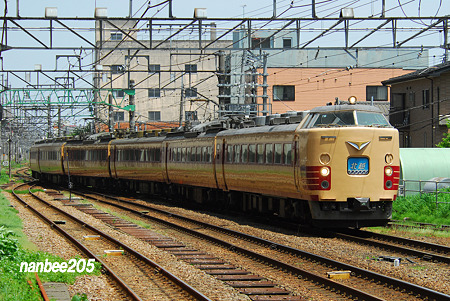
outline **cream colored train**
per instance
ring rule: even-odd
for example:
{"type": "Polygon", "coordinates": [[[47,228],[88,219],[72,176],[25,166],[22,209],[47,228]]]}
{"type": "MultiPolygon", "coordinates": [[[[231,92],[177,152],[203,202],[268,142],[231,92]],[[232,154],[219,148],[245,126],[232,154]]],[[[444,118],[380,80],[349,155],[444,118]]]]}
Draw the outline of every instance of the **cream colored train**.
{"type": "Polygon", "coordinates": [[[399,179],[399,155],[398,132],[388,122],[379,110],[371,106],[347,104],[314,108],[298,123],[284,123],[233,129],[211,128],[202,131],[178,132],[156,137],[113,139],[68,140],[56,139],[38,142],[31,150],[31,167],[34,177],[58,183],[67,183],[68,179],[76,186],[93,186],[100,189],[168,195],[171,199],[207,204],[217,208],[227,208],[275,218],[284,218],[320,227],[357,227],[383,225],[389,221],[392,211],[392,204],[396,197],[399,179]]]}

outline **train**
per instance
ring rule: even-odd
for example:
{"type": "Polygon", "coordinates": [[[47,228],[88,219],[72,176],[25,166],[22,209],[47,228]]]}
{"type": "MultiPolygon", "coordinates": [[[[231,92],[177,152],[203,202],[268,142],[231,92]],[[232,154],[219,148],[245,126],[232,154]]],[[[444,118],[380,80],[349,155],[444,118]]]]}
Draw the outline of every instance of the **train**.
{"type": "Polygon", "coordinates": [[[392,127],[379,109],[373,106],[351,103],[330,105],[315,108],[295,115],[276,117],[262,116],[254,119],[234,117],[193,127],[188,131],[162,132],[153,131],[145,133],[138,137],[118,138],[109,133],[97,134],[84,139],[55,138],[38,141],[30,150],[30,164],[33,177],[45,181],[93,187],[100,189],[164,195],[194,204],[210,205],[219,209],[225,208],[251,214],[288,220],[321,228],[351,227],[358,228],[384,225],[391,219],[393,203],[396,199],[399,181],[399,146],[398,131],[392,127]]]}

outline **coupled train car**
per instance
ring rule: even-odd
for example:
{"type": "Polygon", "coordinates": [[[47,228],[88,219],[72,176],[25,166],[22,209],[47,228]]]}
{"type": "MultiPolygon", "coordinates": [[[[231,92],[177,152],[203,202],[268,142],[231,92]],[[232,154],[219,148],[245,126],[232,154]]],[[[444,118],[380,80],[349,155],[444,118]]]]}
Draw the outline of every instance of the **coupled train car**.
{"type": "Polygon", "coordinates": [[[399,156],[398,133],[388,122],[379,109],[371,106],[346,104],[320,107],[311,110],[298,124],[271,124],[252,127],[171,133],[161,136],[136,138],[71,140],[49,139],[38,142],[31,149],[30,161],[33,177],[57,183],[67,183],[67,178],[76,185],[82,185],[122,190],[127,189],[144,193],[165,193],[198,203],[210,203],[217,207],[230,207],[245,212],[288,219],[320,227],[357,227],[385,225],[392,215],[392,204],[396,197],[399,179],[399,156]]]}

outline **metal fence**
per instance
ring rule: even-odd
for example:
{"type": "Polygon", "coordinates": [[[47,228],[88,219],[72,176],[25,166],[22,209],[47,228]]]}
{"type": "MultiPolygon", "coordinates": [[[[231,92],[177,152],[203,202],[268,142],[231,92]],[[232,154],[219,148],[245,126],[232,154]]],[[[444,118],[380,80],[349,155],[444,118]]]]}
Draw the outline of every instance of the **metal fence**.
{"type": "Polygon", "coordinates": [[[450,204],[450,201],[439,201],[439,195],[450,195],[450,189],[444,189],[450,187],[450,183],[430,180],[426,181],[420,180],[403,180],[401,179],[399,183],[398,196],[402,196],[418,194],[422,195],[423,194],[435,194],[436,206],[437,208],[440,203],[450,204]]]}

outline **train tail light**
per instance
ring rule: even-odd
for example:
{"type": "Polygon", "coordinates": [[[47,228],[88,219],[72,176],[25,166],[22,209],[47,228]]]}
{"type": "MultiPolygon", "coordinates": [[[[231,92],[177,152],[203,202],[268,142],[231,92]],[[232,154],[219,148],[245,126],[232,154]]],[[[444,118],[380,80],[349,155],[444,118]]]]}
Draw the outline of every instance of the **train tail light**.
{"type": "Polygon", "coordinates": [[[309,190],[330,190],[331,188],[331,168],[328,166],[307,166],[306,169],[307,186],[309,190]]]}
{"type": "Polygon", "coordinates": [[[384,189],[387,190],[396,190],[398,189],[399,179],[399,166],[385,166],[384,169],[384,189]]]}

